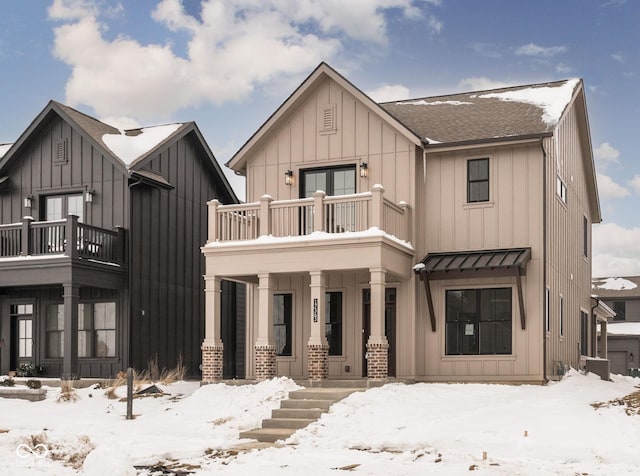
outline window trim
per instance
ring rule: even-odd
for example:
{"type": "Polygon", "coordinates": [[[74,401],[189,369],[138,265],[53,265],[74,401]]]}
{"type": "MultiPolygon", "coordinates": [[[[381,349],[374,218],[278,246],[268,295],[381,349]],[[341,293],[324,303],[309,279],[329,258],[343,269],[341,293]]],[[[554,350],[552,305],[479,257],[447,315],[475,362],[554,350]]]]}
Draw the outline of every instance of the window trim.
{"type": "Polygon", "coordinates": [[[64,320],[63,320],[61,329],[49,329],[49,309],[53,306],[62,306],[63,311],[64,313],[64,304],[61,302],[57,302],[53,301],[45,304],[44,308],[45,310],[45,316],[43,329],[44,333],[44,359],[62,359],[64,356],[64,320]],[[60,355],[53,356],[50,354],[49,337],[50,333],[56,333],[60,335],[62,350],[60,355]]]}
{"type": "Polygon", "coordinates": [[[466,181],[467,189],[467,197],[466,204],[483,204],[491,201],[491,196],[491,174],[490,157],[483,157],[477,158],[467,159],[466,163],[467,169],[466,181]],[[470,167],[473,162],[486,162],[487,172],[486,170],[487,179],[478,179],[472,180],[470,177],[470,167]],[[471,200],[471,185],[479,183],[485,183],[486,181],[487,187],[486,199],[471,200]]]}
{"type": "Polygon", "coordinates": [[[318,167],[299,169],[300,182],[299,197],[304,198],[305,187],[306,183],[306,175],[309,173],[325,172],[327,175],[326,188],[325,192],[327,196],[334,196],[335,191],[334,188],[334,183],[333,172],[347,170],[352,170],[354,174],[354,193],[358,193],[357,164],[353,163],[354,164],[339,165],[323,167],[318,167]]]}
{"type": "Polygon", "coordinates": [[[91,344],[91,355],[87,356],[82,356],[78,355],[78,359],[112,359],[117,358],[118,354],[118,303],[116,300],[105,299],[84,301],[78,302],[78,307],[83,306],[91,306],[91,329],[80,329],[80,309],[78,308],[78,354],[79,352],[80,332],[90,332],[92,341],[91,344]],[[115,328],[103,328],[97,329],[95,325],[95,310],[94,306],[97,304],[110,304],[114,304],[114,322],[115,328]],[[98,330],[107,331],[114,331],[114,344],[113,355],[100,356],[96,355],[97,333],[98,330]]]}

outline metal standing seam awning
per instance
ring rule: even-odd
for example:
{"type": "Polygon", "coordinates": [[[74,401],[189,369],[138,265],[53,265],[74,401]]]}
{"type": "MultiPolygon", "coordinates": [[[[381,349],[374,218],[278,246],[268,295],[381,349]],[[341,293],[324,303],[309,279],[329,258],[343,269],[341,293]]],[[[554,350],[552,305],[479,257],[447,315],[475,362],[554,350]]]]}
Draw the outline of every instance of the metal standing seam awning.
{"type": "Polygon", "coordinates": [[[419,275],[424,285],[432,331],[436,332],[436,322],[429,282],[431,280],[459,279],[514,276],[516,280],[521,322],[521,328],[525,330],[526,324],[521,278],[526,272],[526,266],[531,257],[531,248],[513,248],[505,249],[439,253],[428,253],[419,264],[413,267],[414,272],[419,275]]]}

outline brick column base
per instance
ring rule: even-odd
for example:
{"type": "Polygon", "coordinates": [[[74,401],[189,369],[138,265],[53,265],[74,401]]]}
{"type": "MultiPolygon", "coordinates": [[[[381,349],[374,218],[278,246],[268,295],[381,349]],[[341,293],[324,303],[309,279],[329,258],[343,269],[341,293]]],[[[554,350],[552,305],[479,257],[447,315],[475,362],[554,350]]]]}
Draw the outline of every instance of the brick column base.
{"type": "Polygon", "coordinates": [[[327,345],[307,344],[308,356],[308,376],[309,380],[320,380],[328,378],[328,356],[329,346],[327,345]]]}
{"type": "Polygon", "coordinates": [[[388,378],[388,350],[389,346],[388,343],[366,343],[368,357],[367,362],[367,375],[369,379],[379,380],[388,378]]]}
{"type": "Polygon", "coordinates": [[[256,380],[265,380],[270,379],[276,376],[276,356],[275,345],[255,345],[255,376],[256,380]]]}
{"type": "Polygon", "coordinates": [[[223,343],[218,344],[204,344],[201,346],[202,354],[202,381],[215,381],[223,379],[223,343]]]}

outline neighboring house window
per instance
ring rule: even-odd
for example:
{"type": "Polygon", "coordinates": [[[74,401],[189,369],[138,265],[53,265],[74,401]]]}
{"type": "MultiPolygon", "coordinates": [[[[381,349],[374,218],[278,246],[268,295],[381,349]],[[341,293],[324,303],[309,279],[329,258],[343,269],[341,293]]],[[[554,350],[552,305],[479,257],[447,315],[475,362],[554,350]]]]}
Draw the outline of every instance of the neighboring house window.
{"type": "Polygon", "coordinates": [[[588,355],[588,314],[581,310],[580,313],[580,334],[581,338],[580,343],[580,349],[581,355],[588,355]]]}
{"type": "Polygon", "coordinates": [[[560,295],[559,308],[559,317],[560,335],[563,336],[564,334],[564,312],[563,297],[564,296],[560,295]]]}
{"type": "Polygon", "coordinates": [[[512,354],[512,288],[489,288],[479,289],[446,290],[446,355],[473,355],[512,354]]]}
{"type": "Polygon", "coordinates": [[[63,304],[49,304],[47,308],[46,324],[45,328],[46,336],[46,346],[45,353],[47,358],[59,358],[63,357],[64,329],[64,308],[63,304]]]}
{"type": "Polygon", "coordinates": [[[588,220],[586,216],[583,216],[583,255],[584,257],[588,257],[589,245],[588,247],[589,239],[589,227],[588,220]]]}
{"type": "Polygon", "coordinates": [[[616,314],[614,318],[615,321],[622,321],[626,320],[626,302],[624,301],[612,301],[612,308],[616,314]]]}
{"type": "Polygon", "coordinates": [[[483,159],[475,159],[467,161],[467,203],[489,201],[489,161],[488,157],[483,159]]]}
{"type": "Polygon", "coordinates": [[[557,178],[557,193],[560,199],[566,204],[567,202],[567,189],[566,185],[562,179],[558,175],[557,178]]]}
{"type": "Polygon", "coordinates": [[[547,287],[545,290],[545,328],[548,333],[550,330],[550,289],[547,287]]]}
{"type": "Polygon", "coordinates": [[[96,358],[115,357],[116,353],[116,306],[115,302],[107,302],[103,303],[95,303],[79,304],[78,309],[78,357],[92,357],[96,358]]]}
{"type": "Polygon", "coordinates": [[[342,355],[342,292],[327,292],[325,296],[326,298],[325,307],[325,333],[329,346],[329,355],[342,355]]]}
{"type": "Polygon", "coordinates": [[[281,356],[292,356],[292,294],[275,294],[273,305],[273,327],[276,350],[276,355],[281,356]]]}

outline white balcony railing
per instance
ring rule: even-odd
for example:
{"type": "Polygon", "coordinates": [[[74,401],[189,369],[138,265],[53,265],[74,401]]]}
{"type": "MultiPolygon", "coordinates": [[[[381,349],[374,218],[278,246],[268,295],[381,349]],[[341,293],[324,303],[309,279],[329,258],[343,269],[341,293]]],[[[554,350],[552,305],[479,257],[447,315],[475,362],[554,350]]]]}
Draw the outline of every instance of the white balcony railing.
{"type": "Polygon", "coordinates": [[[288,237],[303,236],[315,232],[337,233],[360,232],[376,227],[404,241],[410,241],[410,223],[407,203],[394,204],[383,197],[384,187],[377,185],[369,192],[339,196],[326,196],[324,192],[316,192],[312,198],[293,200],[274,201],[267,194],[258,202],[236,205],[221,205],[218,200],[209,201],[209,227],[208,232],[209,242],[254,240],[261,236],[288,237]]]}

